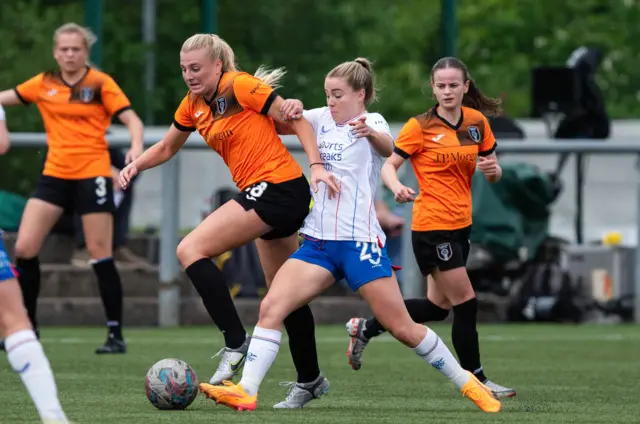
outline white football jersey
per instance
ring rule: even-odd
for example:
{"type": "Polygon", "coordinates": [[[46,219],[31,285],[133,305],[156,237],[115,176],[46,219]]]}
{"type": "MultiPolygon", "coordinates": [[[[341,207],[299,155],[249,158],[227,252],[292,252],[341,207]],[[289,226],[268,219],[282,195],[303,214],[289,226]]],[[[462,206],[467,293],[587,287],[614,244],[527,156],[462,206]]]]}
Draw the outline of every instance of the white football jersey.
{"type": "MultiPolygon", "coordinates": [[[[337,125],[331,115],[328,107],[304,111],[304,116],[312,125],[317,138],[320,153],[325,169],[336,176],[341,191],[334,199],[329,199],[326,183],[318,184],[318,192],[313,194],[314,204],[301,229],[300,233],[322,240],[349,240],[365,242],[374,242],[379,240],[384,246],[386,238],[377,219],[374,202],[376,191],[379,185],[380,173],[384,160],[373,148],[367,138],[355,138],[352,133],[352,128],[349,124],[337,125]]],[[[351,121],[366,115],[366,124],[375,130],[392,136],[387,122],[379,113],[365,113],[351,121]]]]}

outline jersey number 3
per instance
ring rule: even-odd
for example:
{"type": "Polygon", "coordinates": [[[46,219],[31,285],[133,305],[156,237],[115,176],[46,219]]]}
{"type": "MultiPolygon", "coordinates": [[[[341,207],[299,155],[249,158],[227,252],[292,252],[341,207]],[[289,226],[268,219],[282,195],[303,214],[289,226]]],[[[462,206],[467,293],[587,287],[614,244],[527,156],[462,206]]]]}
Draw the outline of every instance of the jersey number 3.
{"type": "Polygon", "coordinates": [[[106,197],[108,193],[107,186],[107,181],[105,177],[100,176],[95,179],[96,188],[95,193],[97,197],[96,204],[102,205],[106,203],[107,199],[106,197]]]}
{"type": "Polygon", "coordinates": [[[374,242],[366,243],[360,242],[356,242],[356,248],[361,249],[360,256],[360,261],[368,260],[372,265],[379,265],[381,258],[381,252],[380,248],[378,244],[374,242]]]}

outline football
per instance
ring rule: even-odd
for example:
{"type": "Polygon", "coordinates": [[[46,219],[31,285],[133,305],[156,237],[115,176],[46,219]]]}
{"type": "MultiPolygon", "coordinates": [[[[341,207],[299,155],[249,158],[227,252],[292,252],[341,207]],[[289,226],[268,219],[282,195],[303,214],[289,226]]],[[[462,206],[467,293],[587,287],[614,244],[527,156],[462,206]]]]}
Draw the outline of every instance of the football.
{"type": "Polygon", "coordinates": [[[169,358],[158,361],[147,371],[145,386],[147,398],[157,408],[161,410],[182,410],[186,408],[193,402],[197,395],[198,391],[198,383],[196,374],[190,366],[185,362],[178,359],[169,358]]]}

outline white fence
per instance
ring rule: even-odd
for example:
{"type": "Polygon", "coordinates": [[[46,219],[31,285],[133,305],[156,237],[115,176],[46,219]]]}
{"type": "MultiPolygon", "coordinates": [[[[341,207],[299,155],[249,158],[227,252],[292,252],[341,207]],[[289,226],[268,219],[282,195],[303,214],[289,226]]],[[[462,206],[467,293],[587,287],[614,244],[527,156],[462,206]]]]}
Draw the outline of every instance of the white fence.
{"type": "MultiPolygon", "coordinates": [[[[159,311],[159,322],[161,326],[178,325],[179,295],[178,289],[173,282],[180,271],[175,252],[179,235],[180,177],[181,153],[161,167],[161,187],[162,199],[160,209],[161,219],[159,311]]],[[[547,138],[528,138],[524,140],[499,140],[498,153],[507,155],[514,154],[520,156],[524,154],[545,155],[571,154],[577,158],[587,157],[591,155],[613,155],[636,158],[640,157],[640,145],[635,137],[615,136],[609,141],[576,140],[566,141],[551,140],[547,138]]],[[[404,239],[404,268],[403,291],[405,297],[418,297],[423,295],[423,282],[412,254],[410,231],[410,207],[407,212],[404,239]]],[[[11,137],[12,147],[44,147],[46,140],[45,135],[41,133],[12,133],[11,137]]],[[[583,194],[581,176],[578,169],[576,188],[576,228],[579,234],[582,229],[582,208],[583,194]]],[[[130,143],[129,136],[119,132],[108,137],[111,146],[127,148],[130,143]]],[[[640,190],[636,189],[634,194],[636,210],[635,227],[635,240],[640,242],[640,190]]],[[[193,134],[185,145],[184,149],[209,149],[198,134],[193,134]]],[[[283,141],[292,152],[299,154],[302,150],[295,136],[284,136],[283,141]]],[[[635,310],[640,312],[640,266],[636,266],[636,280],[635,291],[636,295],[635,310]]],[[[162,134],[156,131],[145,133],[145,146],[151,146],[161,138],[162,134]]],[[[628,171],[619,178],[635,183],[635,187],[640,187],[640,177],[638,173],[628,171]]],[[[636,249],[636,263],[640,263],[640,249],[636,249]]],[[[615,211],[617,199],[613,198],[610,207],[615,211]]],[[[640,323],[640,313],[636,313],[636,322],[640,323]]],[[[617,169],[611,169],[607,171],[615,173],[617,169]]],[[[415,186],[415,176],[411,173],[412,178],[415,186]]],[[[398,127],[391,129],[397,133],[398,127]]],[[[583,162],[576,159],[575,164],[583,162]]]]}

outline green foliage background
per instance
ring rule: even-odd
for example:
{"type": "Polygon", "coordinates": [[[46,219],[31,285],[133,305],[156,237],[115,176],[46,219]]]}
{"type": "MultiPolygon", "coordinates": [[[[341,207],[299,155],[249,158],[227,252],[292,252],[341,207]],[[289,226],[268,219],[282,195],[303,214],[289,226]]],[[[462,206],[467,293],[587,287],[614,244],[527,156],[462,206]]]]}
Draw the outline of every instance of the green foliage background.
{"type": "MultiPolygon", "coordinates": [[[[398,2],[383,0],[261,0],[219,0],[218,26],[220,35],[230,43],[242,68],[252,73],[261,64],[286,67],[288,71],[281,94],[286,97],[294,96],[313,106],[324,104],[323,77],[338,62],[362,56],[373,59],[381,99],[373,108],[391,121],[402,121],[426,109],[431,102],[427,83],[431,66],[441,55],[440,1],[434,0],[405,0],[398,2]]],[[[458,2],[458,55],[468,66],[473,77],[485,93],[494,96],[506,95],[506,111],[514,117],[525,117],[529,115],[530,71],[534,66],[564,64],[573,49],[586,43],[603,47],[607,55],[597,78],[604,90],[610,114],[615,118],[635,118],[639,113],[640,57],[640,7],[635,1],[613,0],[477,0],[458,2]]],[[[185,91],[178,64],[178,53],[184,38],[201,31],[200,0],[157,0],[157,43],[153,47],[142,44],[142,2],[138,0],[105,0],[102,69],[111,74],[127,93],[142,118],[148,108],[153,108],[156,125],[168,125],[172,120],[173,112],[185,91]],[[153,99],[146,101],[143,89],[144,51],[152,47],[157,53],[157,87],[153,99]]],[[[54,65],[51,55],[53,30],[66,21],[84,22],[84,0],[13,0],[0,5],[0,89],[9,88],[54,65]]],[[[28,194],[39,171],[42,158],[36,149],[15,149],[0,159],[0,188],[28,194]]],[[[12,132],[44,130],[37,110],[34,106],[8,108],[8,124],[12,132]]]]}

